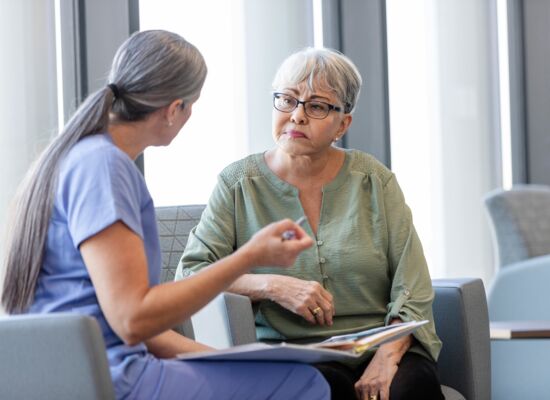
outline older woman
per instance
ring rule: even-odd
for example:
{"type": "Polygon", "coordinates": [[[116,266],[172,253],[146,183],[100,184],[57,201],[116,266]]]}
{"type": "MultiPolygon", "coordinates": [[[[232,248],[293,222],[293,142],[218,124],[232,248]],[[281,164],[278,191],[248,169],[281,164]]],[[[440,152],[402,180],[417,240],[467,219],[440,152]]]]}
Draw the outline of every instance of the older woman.
{"type": "MultiPolygon", "coordinates": [[[[332,145],[348,131],[361,86],[361,77],[352,62],[340,53],[327,49],[305,49],[292,55],[283,62],[274,79],[272,133],[277,146],[262,154],[255,154],[224,168],[199,224],[192,232],[178,270],[178,279],[191,274],[240,248],[261,226],[283,217],[307,217],[306,232],[315,238],[316,246],[303,252],[292,268],[281,270],[266,265],[239,278],[229,289],[234,292],[246,295],[259,305],[256,321],[258,338],[263,341],[280,341],[307,342],[401,321],[432,319],[433,291],[421,244],[413,226],[411,214],[393,173],[370,155],[354,150],[343,150],[332,145]]],[[[331,385],[333,398],[390,399],[442,399],[435,366],[441,345],[431,321],[410,336],[381,346],[375,353],[367,353],[358,365],[331,364],[318,365],[331,385]]]]}

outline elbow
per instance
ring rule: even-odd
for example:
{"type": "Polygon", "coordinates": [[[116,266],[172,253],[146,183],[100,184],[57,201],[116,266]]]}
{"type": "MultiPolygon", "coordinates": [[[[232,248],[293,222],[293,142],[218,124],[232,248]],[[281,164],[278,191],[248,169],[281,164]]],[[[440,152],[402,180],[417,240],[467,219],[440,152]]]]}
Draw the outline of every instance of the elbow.
{"type": "Polygon", "coordinates": [[[120,325],[116,332],[119,337],[126,345],[130,346],[134,346],[139,344],[145,341],[148,337],[145,332],[143,324],[131,318],[126,318],[120,325]]]}

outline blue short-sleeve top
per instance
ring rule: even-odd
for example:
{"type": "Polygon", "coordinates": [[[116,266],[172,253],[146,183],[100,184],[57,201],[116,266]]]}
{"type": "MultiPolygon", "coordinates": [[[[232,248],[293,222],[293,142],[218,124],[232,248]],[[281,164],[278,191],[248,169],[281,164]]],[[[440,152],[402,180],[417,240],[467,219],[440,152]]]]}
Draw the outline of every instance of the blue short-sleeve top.
{"type": "Polygon", "coordinates": [[[146,355],[147,351],[144,344],[128,346],[117,336],[108,323],[98,302],[97,296],[79,249],[81,243],[119,220],[143,239],[147,258],[150,285],[159,284],[161,255],[156,223],[154,205],[142,175],[129,156],[116,146],[107,133],[91,135],[82,139],[72,148],[61,162],[55,194],[54,204],[47,234],[43,262],[39,276],[33,305],[29,309],[29,313],[74,312],[95,317],[100,325],[105,341],[115,389],[118,393],[127,391],[117,385],[133,385],[142,371],[135,366],[145,364],[132,362],[146,355]]]}

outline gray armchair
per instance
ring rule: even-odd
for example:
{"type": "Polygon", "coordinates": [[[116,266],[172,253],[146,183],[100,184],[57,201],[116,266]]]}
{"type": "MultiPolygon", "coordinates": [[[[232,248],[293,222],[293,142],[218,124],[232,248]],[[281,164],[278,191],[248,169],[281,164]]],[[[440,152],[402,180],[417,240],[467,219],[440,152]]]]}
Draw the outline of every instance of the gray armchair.
{"type": "MultiPolygon", "coordinates": [[[[550,280],[550,187],[539,185],[518,185],[509,190],[496,190],[486,195],[485,202],[493,231],[494,244],[498,258],[497,271],[488,291],[488,307],[491,321],[508,321],[543,320],[550,321],[550,296],[546,285],[550,280]]],[[[550,398],[550,367],[548,361],[550,357],[550,339],[532,339],[530,340],[495,340],[491,344],[493,367],[492,371],[493,397],[500,400],[523,398],[550,398]]]]}
{"type": "MultiPolygon", "coordinates": [[[[190,230],[197,225],[205,205],[188,205],[184,206],[178,206],[156,207],[157,224],[162,255],[162,261],[161,282],[173,281],[177,266],[184,250],[190,230]]],[[[192,339],[195,337],[193,327],[190,320],[185,322],[173,328],[178,332],[192,339]]]]}
{"type": "Polygon", "coordinates": [[[73,314],[37,314],[33,315],[9,316],[0,318],[0,399],[23,400],[33,399],[86,400],[106,400],[115,398],[102,335],[96,320],[90,317],[73,314]]]}
{"type": "Polygon", "coordinates": [[[550,254],[550,187],[542,185],[516,185],[510,190],[496,189],[485,196],[485,203],[490,219],[498,259],[497,266],[502,268],[515,263],[535,257],[550,254]]]}
{"type": "MultiPolygon", "coordinates": [[[[465,398],[471,400],[487,400],[491,398],[491,370],[488,315],[484,288],[480,279],[450,279],[446,280],[432,280],[435,292],[434,309],[435,322],[437,331],[444,344],[438,363],[443,392],[448,400],[459,400],[465,398]]],[[[217,348],[225,348],[236,345],[256,342],[253,311],[250,301],[247,297],[228,293],[223,293],[192,317],[192,321],[196,340],[217,348]]]]}

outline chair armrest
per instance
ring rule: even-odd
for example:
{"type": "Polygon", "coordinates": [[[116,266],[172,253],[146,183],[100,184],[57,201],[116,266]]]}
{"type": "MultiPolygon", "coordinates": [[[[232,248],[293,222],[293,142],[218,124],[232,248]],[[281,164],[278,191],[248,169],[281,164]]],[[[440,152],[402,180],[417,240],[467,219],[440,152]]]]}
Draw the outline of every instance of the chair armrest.
{"type": "Polygon", "coordinates": [[[438,335],[444,344],[438,361],[441,384],[457,389],[466,399],[491,399],[490,341],[488,312],[485,292],[482,281],[476,278],[461,278],[459,279],[436,279],[432,281],[435,294],[433,306],[435,324],[438,335]]]}
{"type": "Polygon", "coordinates": [[[224,292],[216,297],[202,309],[191,317],[195,339],[199,342],[220,349],[242,344],[256,342],[255,323],[254,315],[250,299],[245,296],[224,292]]]}
{"type": "Polygon", "coordinates": [[[19,399],[43,398],[48,399],[115,399],[103,337],[97,321],[91,317],[75,314],[33,314],[10,316],[0,318],[0,392],[0,398],[19,399]]]}
{"type": "Polygon", "coordinates": [[[510,320],[550,320],[550,309],[548,305],[550,298],[548,294],[548,282],[550,282],[550,255],[546,255],[529,259],[508,265],[504,268],[500,269],[489,288],[488,297],[489,312],[491,321],[510,320]]]}

